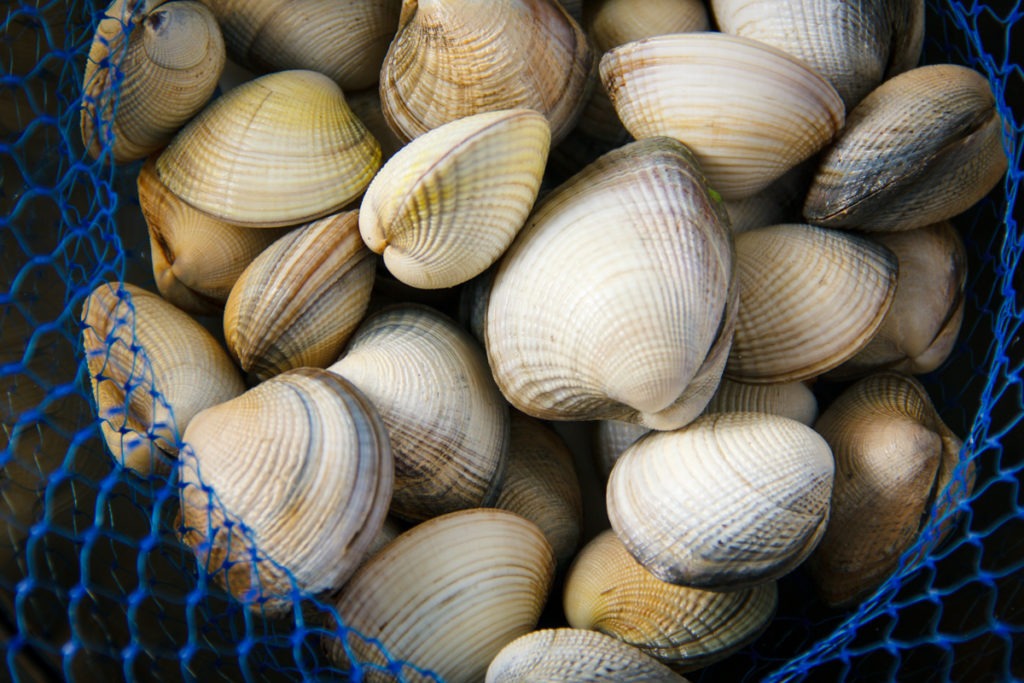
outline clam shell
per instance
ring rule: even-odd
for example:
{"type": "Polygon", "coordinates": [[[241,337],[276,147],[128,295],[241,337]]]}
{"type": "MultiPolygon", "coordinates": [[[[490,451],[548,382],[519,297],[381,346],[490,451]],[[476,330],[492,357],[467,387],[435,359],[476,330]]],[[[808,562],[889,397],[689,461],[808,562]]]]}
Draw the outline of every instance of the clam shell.
{"type": "Polygon", "coordinates": [[[823,155],[804,205],[804,216],[809,222],[828,227],[854,227],[870,231],[914,229],[951,218],[981,200],[1002,178],[1008,163],[1002,139],[1004,127],[988,82],[983,75],[965,67],[947,64],[921,67],[892,78],[871,92],[850,114],[846,127],[833,145],[823,155]]]}
{"type": "Polygon", "coordinates": [[[713,392],[732,337],[732,246],[720,205],[712,198],[693,158],[682,144],[661,137],[637,142],[607,154],[542,200],[498,267],[487,305],[485,333],[489,362],[502,393],[517,409],[542,419],[620,419],[662,429],[679,427],[700,413],[713,392]]]}
{"type": "MultiPolygon", "coordinates": [[[[355,574],[339,596],[336,607],[347,627],[383,643],[392,658],[408,661],[431,671],[450,683],[482,681],[489,663],[505,645],[536,627],[554,575],[554,559],[549,545],[536,525],[508,511],[477,509],[452,513],[420,524],[404,534],[380,551],[355,574]]],[[[346,631],[347,643],[357,660],[387,666],[381,648],[346,631]]],[[[349,655],[336,637],[328,636],[323,643],[331,659],[344,669],[350,667],[349,655]]],[[[396,680],[397,676],[365,667],[363,673],[369,682],[396,680]]],[[[398,673],[405,682],[436,680],[404,666],[398,673]]]]}
{"type": "Polygon", "coordinates": [[[954,227],[946,222],[915,230],[878,234],[873,238],[895,254],[899,265],[899,275],[893,304],[876,334],[860,352],[836,370],[835,374],[863,374],[875,369],[888,369],[915,374],[927,373],[938,368],[952,352],[963,319],[967,256],[963,243],[954,227]]]}
{"type": "Polygon", "coordinates": [[[413,522],[461,509],[491,505],[498,497],[506,466],[509,437],[509,411],[494,384],[482,353],[470,336],[445,317],[425,307],[408,305],[385,309],[368,317],[354,334],[344,355],[328,369],[350,380],[369,396],[381,413],[387,427],[395,459],[396,483],[391,513],[413,522]]]}
{"type": "Polygon", "coordinates": [[[324,73],[346,90],[366,88],[376,84],[385,53],[397,27],[401,0],[203,0],[213,11],[224,30],[224,37],[232,57],[242,64],[261,72],[303,69],[324,73]]]}
{"type": "Polygon", "coordinates": [[[750,383],[778,383],[807,380],[838,366],[861,350],[879,329],[896,293],[897,263],[895,256],[883,247],[864,238],[807,225],[786,224],[744,232],[736,237],[737,269],[741,305],[726,373],[729,378],[750,383]]]}
{"type": "Polygon", "coordinates": [[[84,303],[81,316],[83,326],[82,337],[94,397],[99,413],[101,432],[115,460],[121,465],[143,475],[170,472],[170,457],[178,453],[179,436],[200,411],[238,396],[245,390],[241,377],[225,351],[204,328],[187,315],[156,295],[126,283],[106,283],[94,289],[84,303]]]}
{"type": "Polygon", "coordinates": [[[827,81],[796,58],[757,41],[716,33],[688,33],[654,37],[622,45],[607,52],[600,62],[601,78],[626,129],[637,139],[666,135],[682,141],[696,154],[712,188],[728,200],[752,196],[830,142],[844,123],[843,101],[827,81]]]}
{"type": "Polygon", "coordinates": [[[506,476],[495,507],[513,512],[537,524],[551,545],[560,566],[566,566],[574,555],[579,541],[582,523],[582,504],[580,488],[573,462],[573,455],[560,437],[549,427],[538,421],[512,411],[506,476]]]}
{"type": "Polygon", "coordinates": [[[775,582],[767,582],[755,587],[729,592],[715,592],[674,585],[660,581],[636,562],[613,532],[608,530],[595,537],[580,553],[567,575],[564,593],[564,608],[569,624],[575,629],[592,629],[614,637],[681,671],[700,668],[722,659],[757,639],[771,621],[777,604],[777,588],[775,582]]]}
{"type": "Polygon", "coordinates": [[[141,169],[137,182],[139,203],[148,227],[154,276],[157,287],[164,298],[182,310],[199,315],[220,315],[232,287],[246,267],[265,249],[284,234],[284,229],[255,230],[220,221],[190,206],[170,192],[156,176],[154,162],[152,158],[141,169]]]}
{"type": "Polygon", "coordinates": [[[381,97],[383,110],[392,128],[403,140],[410,140],[445,123],[481,112],[521,108],[537,110],[549,120],[553,145],[562,139],[574,126],[591,87],[595,59],[581,28],[557,3],[550,0],[491,0],[485,4],[472,0],[404,0],[399,30],[389,49],[381,73],[381,97]]]}
{"type": "Polygon", "coordinates": [[[593,453],[595,463],[602,478],[606,481],[612,470],[614,464],[625,450],[636,441],[650,432],[651,430],[641,425],[613,420],[602,420],[595,423],[593,442],[593,453]]]}
{"type": "Polygon", "coordinates": [[[818,415],[817,401],[812,391],[803,382],[795,382],[779,384],[747,384],[723,379],[704,412],[709,413],[755,412],[772,414],[793,419],[808,426],[812,426],[818,415]]]}
{"type": "Polygon", "coordinates": [[[387,269],[401,281],[415,287],[431,289],[451,287],[463,283],[481,273],[502,255],[526,220],[540,188],[550,141],[550,130],[546,119],[535,111],[520,109],[483,113],[450,122],[428,132],[408,144],[385,165],[371,183],[361,204],[359,226],[363,238],[369,249],[382,254],[387,269]]]}
{"type": "Polygon", "coordinates": [[[379,144],[349,109],[339,87],[324,75],[309,71],[283,71],[245,82],[216,100],[182,130],[156,161],[157,175],[170,190],[196,208],[229,222],[257,227],[274,227],[298,224],[338,211],[363,191],[379,167],[381,154],[379,144]]]}
{"type": "Polygon", "coordinates": [[[226,60],[225,45],[215,18],[201,3],[184,0],[165,4],[162,0],[116,0],[108,8],[96,31],[85,67],[81,121],[82,140],[93,158],[99,158],[109,148],[114,162],[123,163],[140,159],[166,145],[180,128],[201,109],[213,95],[226,60]]]}
{"type": "Polygon", "coordinates": [[[924,23],[924,0],[864,0],[854,3],[836,0],[712,0],[711,5],[716,21],[723,32],[761,41],[797,57],[828,79],[843,99],[849,111],[885,79],[915,66],[921,55],[924,23]]]}
{"type": "Polygon", "coordinates": [[[607,486],[607,506],[610,523],[631,554],[656,577],[670,583],[712,589],[734,589],[778,579],[803,562],[821,539],[828,518],[834,466],[828,445],[817,433],[795,420],[761,413],[708,414],[676,432],[652,433],[630,446],[616,462],[607,486]]]}
{"type": "Polygon", "coordinates": [[[705,31],[709,29],[708,11],[700,0],[646,0],[639,2],[632,0],[597,0],[588,4],[584,24],[588,34],[593,40],[599,54],[629,42],[658,35],[705,31]]]}
{"type": "Polygon", "coordinates": [[[487,673],[486,683],[559,683],[567,681],[601,683],[687,683],[685,679],[638,649],[610,636],[591,630],[561,628],[536,631],[516,639],[504,647],[490,664],[487,673]]]}
{"type": "Polygon", "coordinates": [[[190,451],[182,457],[181,479],[182,540],[196,552],[200,564],[237,599],[269,615],[282,615],[292,609],[292,595],[296,589],[323,596],[340,588],[360,563],[384,522],[393,484],[393,467],[385,428],[370,402],[348,382],[321,369],[303,368],[272,378],[234,399],[195,415],[184,435],[190,451]]]}
{"type": "Polygon", "coordinates": [[[922,385],[912,378],[892,372],[875,374],[850,387],[825,411],[815,426],[834,450],[837,472],[832,501],[832,517],[821,543],[809,563],[822,598],[831,606],[849,605],[863,599],[880,586],[900,565],[901,556],[914,542],[932,512],[937,517],[970,496],[974,472],[962,473],[967,485],[957,487],[956,499],[944,501],[942,509],[934,510],[942,492],[949,486],[960,458],[962,443],[942,422],[922,385]]]}
{"type": "Polygon", "coordinates": [[[815,168],[810,163],[806,162],[793,168],[763,190],[752,196],[745,199],[726,201],[724,203],[734,235],[762,227],[791,222],[798,222],[802,216],[802,205],[815,168]]]}
{"type": "Polygon", "coordinates": [[[379,89],[375,87],[368,89],[345,93],[347,103],[354,114],[367,128],[381,146],[382,154],[382,163],[390,159],[404,144],[390,128],[384,115],[381,105],[379,89]]]}
{"type": "Polygon", "coordinates": [[[244,369],[262,380],[297,367],[325,367],[335,360],[365,314],[374,280],[375,258],[364,246],[358,234],[358,212],[351,211],[334,215],[294,230],[272,244],[246,268],[231,290],[224,312],[224,332],[229,351],[244,369]]]}

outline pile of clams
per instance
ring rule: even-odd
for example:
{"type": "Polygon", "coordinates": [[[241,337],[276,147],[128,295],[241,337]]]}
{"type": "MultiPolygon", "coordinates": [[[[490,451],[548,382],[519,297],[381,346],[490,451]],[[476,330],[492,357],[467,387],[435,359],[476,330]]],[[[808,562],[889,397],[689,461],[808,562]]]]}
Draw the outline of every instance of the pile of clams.
{"type": "Polygon", "coordinates": [[[937,370],[951,353],[964,315],[965,249],[950,220],[993,190],[1007,168],[1003,127],[985,77],[951,64],[920,66],[924,0],[115,0],[98,26],[87,69],[80,123],[85,149],[107,163],[137,162],[139,203],[148,226],[157,294],[110,281],[94,289],[81,310],[84,346],[102,435],[116,464],[140,476],[178,476],[181,536],[224,589],[255,612],[291,619],[310,596],[334,605],[343,622],[412,666],[392,668],[371,640],[324,636],[324,653],[340,668],[366,662],[368,680],[679,680],[755,641],[773,621],[780,581],[813,582],[825,604],[854,606],[953,528],[974,476],[961,444],[913,375],[937,370]],[[584,517],[580,480],[604,481],[609,524],[584,517]],[[588,421],[593,457],[543,421],[588,421]]]}

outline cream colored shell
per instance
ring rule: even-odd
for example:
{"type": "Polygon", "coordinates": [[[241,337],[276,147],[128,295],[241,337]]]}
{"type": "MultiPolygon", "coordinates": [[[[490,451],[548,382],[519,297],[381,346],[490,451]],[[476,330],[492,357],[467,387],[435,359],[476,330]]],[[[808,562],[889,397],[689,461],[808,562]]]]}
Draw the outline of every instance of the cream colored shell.
{"type": "Polygon", "coordinates": [[[627,448],[640,438],[652,430],[640,425],[614,420],[602,420],[595,423],[593,438],[593,453],[594,461],[601,476],[606,481],[616,461],[627,448]]]}
{"type": "Polygon", "coordinates": [[[808,426],[812,426],[818,415],[817,399],[807,385],[801,382],[778,384],[747,384],[723,379],[706,409],[705,413],[756,412],[772,414],[793,419],[808,426]]]}
{"type": "Polygon", "coordinates": [[[603,157],[545,197],[500,263],[487,304],[485,331],[488,360],[501,391],[517,409],[542,419],[620,419],[662,429],[677,428],[699,414],[716,388],[732,334],[732,246],[722,209],[709,192],[691,155],[682,144],[665,137],[632,143],[603,157]]]}
{"type": "Polygon", "coordinates": [[[665,135],[681,140],[695,152],[713,189],[727,199],[740,199],[754,194],[829,143],[844,124],[843,102],[827,80],[790,55],[756,41],[717,33],[688,33],[654,37],[613,48],[600,61],[601,78],[618,113],[629,132],[637,139],[665,135]]]}
{"type": "Polygon", "coordinates": [[[169,473],[172,457],[177,454],[181,435],[197,413],[241,394],[245,389],[240,375],[225,351],[204,328],[187,315],[156,295],[130,284],[114,282],[100,285],[86,298],[82,310],[82,340],[103,436],[117,463],[143,475],[169,473]]]}
{"type": "Polygon", "coordinates": [[[709,27],[708,11],[701,0],[605,0],[590,0],[585,13],[585,27],[589,36],[593,39],[599,54],[626,43],[657,35],[706,31],[709,27]]]}
{"type": "MultiPolygon", "coordinates": [[[[534,523],[502,510],[476,509],[452,513],[417,525],[381,550],[352,577],[335,604],[347,627],[383,643],[392,657],[431,671],[450,683],[480,683],[490,662],[506,644],[534,629],[539,618],[554,575],[554,560],[550,546],[534,523]]],[[[380,648],[351,633],[347,641],[357,661],[386,666],[387,662],[380,648]]],[[[324,646],[333,662],[346,670],[352,666],[338,636],[325,636],[324,646]]],[[[370,683],[395,680],[395,676],[366,667],[361,670],[370,683]]],[[[403,681],[417,682],[432,680],[407,666],[400,668],[403,681]]]]}
{"type": "Polygon", "coordinates": [[[617,535],[637,560],[659,579],[680,585],[725,590],[755,585],[784,576],[802,562],[818,545],[828,520],[835,465],[827,443],[812,429],[791,419],[759,413],[727,413],[706,415],[681,430],[650,434],[630,446],[615,463],[606,491],[608,516],[617,535]]]}
{"type": "Polygon", "coordinates": [[[258,227],[273,227],[298,224],[338,211],[363,191],[380,166],[380,145],[350,110],[339,87],[323,74],[307,71],[283,71],[243,83],[216,100],[180,132],[156,161],[157,175],[170,190],[196,208],[227,221],[258,227]]]}
{"type": "Polygon", "coordinates": [[[531,110],[518,109],[477,114],[442,125],[412,141],[387,162],[369,186],[360,209],[359,228],[367,247],[383,256],[386,267],[399,280],[414,287],[430,289],[453,287],[478,275],[502,255],[525,222],[540,188],[550,142],[550,130],[546,118],[531,110]]]}

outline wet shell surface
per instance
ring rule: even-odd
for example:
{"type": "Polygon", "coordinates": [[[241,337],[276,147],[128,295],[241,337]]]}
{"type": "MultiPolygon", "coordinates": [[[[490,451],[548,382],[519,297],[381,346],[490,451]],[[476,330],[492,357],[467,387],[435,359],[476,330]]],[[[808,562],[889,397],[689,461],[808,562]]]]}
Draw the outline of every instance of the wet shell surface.
{"type": "Polygon", "coordinates": [[[472,338],[441,314],[422,306],[405,305],[385,309],[368,317],[354,334],[343,356],[328,369],[350,380],[368,395],[384,417],[395,458],[396,482],[392,514],[411,521],[419,521],[460,509],[493,505],[499,494],[506,468],[509,437],[509,411],[494,384],[482,352],[472,338]]]}
{"type": "MultiPolygon", "coordinates": [[[[374,556],[353,577],[339,596],[336,607],[346,626],[383,643],[394,660],[402,660],[431,671],[451,683],[477,683],[483,679],[489,663],[505,645],[535,628],[553,578],[555,561],[550,547],[535,524],[507,511],[476,509],[452,513],[423,523],[406,532],[374,556]]],[[[353,634],[348,636],[348,643],[357,660],[386,666],[387,662],[379,648],[353,634]]],[[[347,653],[336,637],[325,637],[324,645],[331,659],[342,668],[350,667],[347,653]]],[[[363,672],[369,682],[396,680],[396,676],[365,667],[363,672]]],[[[432,680],[407,666],[401,668],[402,681],[432,680]]]]}
{"type": "Polygon", "coordinates": [[[272,378],[234,399],[203,411],[190,422],[184,438],[190,450],[182,455],[181,482],[182,540],[196,551],[199,561],[232,595],[256,611],[280,616],[290,611],[295,588],[321,597],[340,588],[360,563],[384,523],[393,483],[393,465],[384,425],[370,402],[348,382],[321,369],[303,368],[272,378]]]}
{"type": "Polygon", "coordinates": [[[835,143],[824,153],[804,205],[804,219],[818,225],[876,231],[914,229],[957,216],[988,194],[1006,172],[1008,161],[1003,145],[1003,125],[988,80],[979,73],[963,66],[945,64],[921,67],[892,78],[871,92],[850,114],[847,125],[835,143]]]}
{"type": "Polygon", "coordinates": [[[350,110],[339,87],[323,74],[307,71],[283,71],[245,82],[216,100],[180,132],[156,161],[157,175],[170,190],[194,207],[226,221],[258,227],[274,227],[299,224],[338,211],[363,191],[380,166],[380,145],[350,110]]]}
{"type": "Polygon", "coordinates": [[[478,114],[442,125],[409,143],[386,164],[370,184],[360,209],[359,227],[366,245],[383,256],[387,269],[401,281],[414,287],[431,289],[451,287],[472,279],[500,258],[526,220],[540,188],[550,142],[550,130],[546,119],[535,111],[521,109],[478,114]]]}
{"type": "Polygon", "coordinates": [[[799,58],[830,81],[844,100],[847,109],[851,109],[885,79],[915,66],[920,59],[924,34],[924,0],[867,0],[854,3],[838,0],[712,0],[711,5],[716,21],[723,32],[764,42],[799,58]]]}
{"type": "Polygon", "coordinates": [[[81,319],[84,327],[82,337],[102,434],[115,460],[121,465],[144,475],[170,472],[171,458],[178,453],[180,436],[197,413],[211,406],[230,400],[245,390],[240,374],[225,351],[207,331],[190,317],[156,295],[129,284],[116,282],[99,285],[84,302],[81,319]]]}
{"type": "Polygon", "coordinates": [[[139,202],[149,232],[154,278],[161,295],[179,308],[195,315],[220,315],[233,285],[244,270],[262,251],[285,233],[284,229],[255,230],[221,221],[192,207],[171,193],[156,176],[152,158],[141,169],[137,182],[139,202]]]}
{"type": "Polygon", "coordinates": [[[795,382],[780,384],[747,384],[723,379],[718,389],[706,408],[706,413],[754,412],[777,415],[795,420],[811,427],[818,416],[817,401],[812,391],[803,382],[795,382]]]}
{"type": "Polygon", "coordinates": [[[293,69],[305,69],[320,72],[331,78],[344,90],[366,88],[376,84],[384,56],[397,27],[401,0],[203,0],[221,23],[229,52],[240,63],[258,71],[277,71],[293,69]]]}
{"type": "Polygon", "coordinates": [[[666,137],[636,142],[605,155],[543,199],[503,259],[495,276],[486,310],[485,335],[489,362],[502,393],[519,410],[543,419],[619,419],[661,429],[677,428],[698,415],[714,392],[731,340],[735,290],[731,289],[733,255],[724,212],[708,190],[693,157],[683,145],[666,137]]]}
{"type": "Polygon", "coordinates": [[[166,145],[180,128],[201,109],[213,95],[226,61],[225,45],[215,18],[201,3],[182,0],[164,4],[163,0],[114,0],[98,25],[85,68],[81,130],[83,142],[93,157],[98,159],[105,149],[110,149],[113,161],[120,163],[141,159],[166,145]]]}
{"type": "Polygon", "coordinates": [[[375,258],[365,247],[358,233],[358,215],[356,210],[333,215],[292,231],[269,247],[246,268],[231,291],[224,311],[224,333],[229,350],[243,369],[261,379],[298,367],[325,367],[336,359],[365,314],[374,280],[375,258]]]}
{"type": "Polygon", "coordinates": [[[891,306],[896,290],[898,264],[895,256],[881,245],[853,235],[802,224],[786,224],[749,231],[736,236],[737,272],[741,305],[726,373],[730,379],[752,383],[780,383],[810,379],[842,364],[861,350],[877,332],[891,306]]]}
{"type": "Polygon", "coordinates": [[[573,462],[573,456],[563,440],[549,427],[538,421],[512,411],[507,470],[502,488],[495,507],[513,512],[537,524],[551,545],[560,566],[566,566],[575,553],[579,541],[582,523],[582,504],[580,488],[573,462]]]}
{"type": "Polygon", "coordinates": [[[715,592],[674,585],[660,581],[636,562],[613,532],[608,530],[595,537],[580,553],[569,572],[564,589],[564,610],[569,623],[575,629],[591,629],[612,636],[681,671],[700,668],[725,658],[755,640],[766,628],[774,615],[778,599],[776,583],[771,581],[750,588],[728,592],[715,592]]]}
{"type": "Polygon", "coordinates": [[[595,631],[580,629],[560,628],[536,631],[518,638],[504,647],[491,663],[487,672],[486,683],[559,683],[566,682],[619,683],[686,683],[685,679],[638,649],[610,636],[595,631]]]}
{"type": "Polygon", "coordinates": [[[947,222],[914,230],[878,234],[873,238],[898,256],[899,274],[894,301],[879,330],[864,349],[837,369],[835,373],[865,373],[872,370],[888,369],[915,374],[927,373],[939,367],[951,354],[963,320],[967,257],[965,248],[955,228],[947,222]]]}
{"type": "Polygon", "coordinates": [[[739,199],[753,195],[829,143],[844,123],[843,101],[827,81],[796,58],[757,41],[716,33],[686,33],[648,38],[612,49],[601,58],[600,75],[615,108],[629,132],[638,139],[664,135],[683,141],[697,156],[712,188],[727,199],[739,199]]]}
{"type": "Polygon", "coordinates": [[[561,140],[574,126],[591,87],[595,60],[582,29],[554,0],[491,0],[484,4],[473,0],[404,0],[399,30],[389,49],[381,73],[381,97],[383,110],[394,131],[407,141],[448,122],[487,111],[523,108],[536,110],[549,120],[553,144],[561,140]]]}
{"type": "MultiPolygon", "coordinates": [[[[954,499],[941,502],[943,492],[955,490],[959,501],[969,498],[973,471],[959,472],[960,482],[951,487],[963,443],[943,424],[923,386],[911,377],[887,372],[870,376],[849,388],[825,411],[815,427],[830,444],[836,459],[836,484],[832,500],[832,517],[821,543],[809,563],[822,598],[831,606],[850,605],[868,596],[899,568],[902,554],[911,547],[931,515],[939,517],[955,505],[954,499]]],[[[946,518],[944,532],[949,532],[953,518],[946,518]]]]}
{"type": "Polygon", "coordinates": [[[761,413],[728,413],[707,415],[678,431],[650,434],[628,448],[616,462],[607,486],[607,506],[610,523],[631,554],[657,578],[675,584],[712,589],[734,589],[776,579],[794,569],[812,552],[824,533],[828,517],[834,467],[829,447],[817,433],[795,420],[761,413]]]}

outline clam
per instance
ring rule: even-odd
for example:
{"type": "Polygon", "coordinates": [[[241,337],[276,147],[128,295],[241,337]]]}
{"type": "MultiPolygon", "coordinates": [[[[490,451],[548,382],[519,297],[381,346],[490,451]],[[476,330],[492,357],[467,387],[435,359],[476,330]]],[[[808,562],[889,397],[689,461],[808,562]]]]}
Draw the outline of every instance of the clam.
{"type": "Polygon", "coordinates": [[[107,283],[96,287],[84,302],[81,317],[83,326],[82,339],[102,434],[115,460],[121,465],[144,475],[154,473],[167,474],[178,449],[181,434],[200,411],[233,398],[245,390],[241,377],[225,351],[204,328],[187,315],[156,295],[126,283],[107,283]]]}
{"type": "Polygon", "coordinates": [[[498,266],[488,302],[485,323],[486,350],[497,384],[514,407],[537,418],[561,420],[618,419],[660,429],[677,428],[697,416],[715,391],[731,340],[736,295],[732,285],[732,247],[723,210],[707,188],[695,160],[683,145],[666,137],[636,142],[605,155],[544,198],[498,266]]]}
{"type": "Polygon", "coordinates": [[[395,459],[396,483],[391,513],[409,521],[419,521],[460,509],[492,505],[497,499],[505,472],[509,437],[509,410],[494,384],[482,352],[471,337],[444,316],[425,307],[408,305],[385,309],[368,317],[354,334],[343,356],[328,370],[346,378],[365,392],[379,409],[387,427],[395,459]]]}
{"type": "Polygon", "coordinates": [[[833,606],[848,605],[867,597],[901,566],[901,557],[914,543],[931,515],[950,530],[949,518],[941,519],[958,501],[968,499],[973,481],[973,469],[968,467],[958,474],[961,485],[955,486],[956,498],[943,501],[942,494],[950,488],[960,459],[961,442],[941,420],[922,385],[910,377],[886,371],[866,378],[846,390],[823,414],[815,426],[833,449],[837,470],[832,502],[832,517],[821,543],[809,561],[812,573],[824,602],[833,606]]]}
{"type": "Polygon", "coordinates": [[[712,188],[727,199],[739,199],[753,195],[828,144],[844,124],[843,101],[827,81],[796,58],[758,41],[716,33],[688,33],[653,37],[619,46],[606,53],[600,63],[601,78],[616,109],[628,131],[638,139],[664,135],[676,138],[690,147],[698,158],[712,188]]]}
{"type": "Polygon", "coordinates": [[[829,499],[832,491],[834,467],[829,446],[814,430],[794,420],[760,413],[724,413],[705,416],[675,432],[652,433],[630,446],[615,463],[607,487],[607,510],[613,528],[633,556],[658,579],[676,584],[711,589],[735,589],[781,578],[807,558],[821,539],[829,516],[829,499]]]}
{"type": "Polygon", "coordinates": [[[917,68],[890,79],[874,90],[851,112],[846,127],[833,145],[823,154],[803,208],[807,221],[827,227],[852,227],[873,231],[909,230],[951,218],[978,202],[999,182],[1008,167],[1007,154],[1003,145],[1004,125],[987,79],[980,73],[959,65],[941,64],[917,68]]]}
{"type": "Polygon", "coordinates": [[[149,232],[154,278],[161,295],[182,310],[199,315],[219,315],[235,282],[247,266],[266,248],[285,233],[283,229],[254,230],[221,221],[193,208],[170,192],[156,176],[154,163],[151,158],[141,169],[138,179],[138,198],[149,232]]]}
{"type": "Polygon", "coordinates": [[[164,0],[115,0],[108,8],[96,31],[85,67],[81,120],[82,141],[96,159],[108,148],[114,162],[122,163],[141,159],[166,145],[180,128],[201,109],[212,96],[225,63],[225,46],[215,18],[202,4],[185,0],[164,4],[164,0]]]}
{"type": "MultiPolygon", "coordinates": [[[[450,683],[476,683],[483,680],[489,663],[505,645],[532,630],[540,617],[554,574],[554,556],[542,533],[533,523],[505,510],[475,509],[452,513],[425,522],[404,533],[369,560],[351,579],[337,599],[337,611],[345,619],[344,644],[333,634],[323,640],[329,657],[342,668],[351,668],[350,656],[358,662],[388,666],[382,649],[367,638],[375,638],[385,645],[392,660],[403,660],[429,670],[450,683]]],[[[361,670],[367,682],[437,680],[405,665],[390,671],[366,667],[361,670]]]]}
{"type": "Polygon", "coordinates": [[[496,267],[491,267],[475,278],[466,283],[460,289],[458,308],[458,320],[480,343],[484,345],[484,322],[489,295],[494,273],[496,267]]]}
{"type": "Polygon", "coordinates": [[[589,92],[595,60],[582,29],[555,0],[491,0],[485,4],[474,0],[404,0],[398,32],[390,47],[381,72],[381,97],[383,110],[393,130],[406,141],[456,119],[488,111],[524,108],[543,113],[550,123],[552,143],[560,141],[574,125],[589,92]]]}
{"type": "Polygon", "coordinates": [[[418,137],[398,152],[380,171],[369,186],[360,208],[359,229],[368,248],[383,255],[385,265],[398,280],[415,287],[432,289],[456,286],[480,274],[501,256],[525,222],[539,191],[550,142],[550,130],[546,118],[531,110],[519,109],[482,113],[447,123],[418,137]]]}
{"type": "Polygon", "coordinates": [[[383,113],[380,98],[379,89],[375,87],[354,92],[345,92],[347,103],[354,114],[367,128],[381,146],[382,154],[382,163],[390,159],[404,144],[390,128],[383,113]]]}
{"type": "Polygon", "coordinates": [[[292,231],[272,244],[247,267],[231,290],[224,312],[224,332],[229,351],[243,369],[261,379],[298,367],[325,367],[335,360],[365,314],[374,280],[375,258],[364,246],[358,232],[358,212],[350,211],[333,215],[292,231]]]}
{"type": "Polygon", "coordinates": [[[196,208],[229,222],[256,227],[275,227],[300,224],[338,211],[363,191],[379,167],[381,153],[379,144],[350,110],[339,87],[323,74],[307,71],[283,71],[245,82],[216,100],[180,132],[156,161],[157,176],[172,192],[196,208]]]}
{"type": "Polygon", "coordinates": [[[802,205],[815,168],[806,162],[793,168],[763,190],[750,197],[724,202],[734,235],[754,229],[783,223],[799,221],[802,216],[802,205]]]}
{"type": "Polygon", "coordinates": [[[612,531],[608,530],[595,537],[580,553],[569,571],[564,590],[564,609],[569,624],[575,629],[591,629],[612,636],[681,671],[700,668],[722,659],[757,639],[774,616],[778,598],[776,583],[769,581],[754,587],[728,592],[715,592],[674,585],[660,581],[635,560],[612,531]]]}
{"type": "Polygon", "coordinates": [[[716,392],[706,408],[706,413],[751,412],[767,413],[792,419],[809,426],[813,424],[818,415],[817,401],[812,391],[803,382],[794,382],[778,384],[747,384],[723,379],[716,392]]]}
{"type": "Polygon", "coordinates": [[[879,244],[851,234],[800,224],[785,224],[744,232],[736,237],[737,268],[741,305],[726,374],[732,379],[752,383],[780,383],[810,379],[842,364],[865,347],[881,326],[895,295],[898,265],[894,255],[879,244]]]}
{"type": "Polygon", "coordinates": [[[385,53],[397,27],[401,0],[203,0],[221,23],[228,49],[234,59],[252,69],[263,72],[302,69],[324,73],[345,90],[366,88],[376,84],[385,53]]]}
{"type": "Polygon", "coordinates": [[[887,369],[916,374],[926,373],[936,369],[952,352],[963,319],[967,256],[964,246],[955,228],[948,221],[915,230],[876,234],[873,238],[898,256],[899,272],[894,301],[878,332],[860,352],[836,370],[836,374],[862,374],[874,369],[887,369]]]}
{"type": "Polygon", "coordinates": [[[536,420],[513,411],[511,418],[507,469],[503,485],[495,507],[513,512],[537,524],[551,545],[560,566],[566,566],[575,553],[582,527],[582,504],[580,488],[573,463],[573,456],[565,443],[551,428],[536,420]]]}
{"type": "Polygon", "coordinates": [[[685,679],[638,649],[610,636],[591,630],[563,628],[536,631],[520,637],[505,646],[492,661],[487,672],[486,683],[590,682],[595,683],[686,683],[685,679]]]}
{"type": "Polygon", "coordinates": [[[596,422],[593,440],[593,454],[595,463],[603,479],[607,480],[615,463],[624,451],[637,440],[651,431],[644,426],[615,420],[602,420],[596,422]]]}
{"type": "Polygon", "coordinates": [[[190,450],[183,453],[180,480],[182,540],[196,552],[200,564],[236,598],[258,612],[281,616],[291,610],[299,590],[321,598],[339,589],[360,563],[384,523],[393,483],[393,465],[384,425],[370,402],[348,382],[321,369],[302,368],[272,378],[234,399],[205,410],[192,419],[183,437],[190,450]]]}
{"type": "Polygon", "coordinates": [[[717,23],[723,32],[753,39],[769,44],[799,58],[831,82],[845,102],[848,111],[884,80],[915,66],[921,55],[924,32],[924,0],[870,0],[853,3],[842,0],[712,0],[711,4],[717,23]]]}
{"type": "Polygon", "coordinates": [[[705,31],[709,29],[708,11],[700,0],[646,0],[639,2],[632,0],[597,0],[587,5],[584,24],[588,34],[594,41],[599,55],[626,43],[658,35],[705,31]]]}
{"type": "Polygon", "coordinates": [[[578,23],[582,22],[583,12],[583,0],[558,0],[560,4],[573,19],[578,23]]]}

